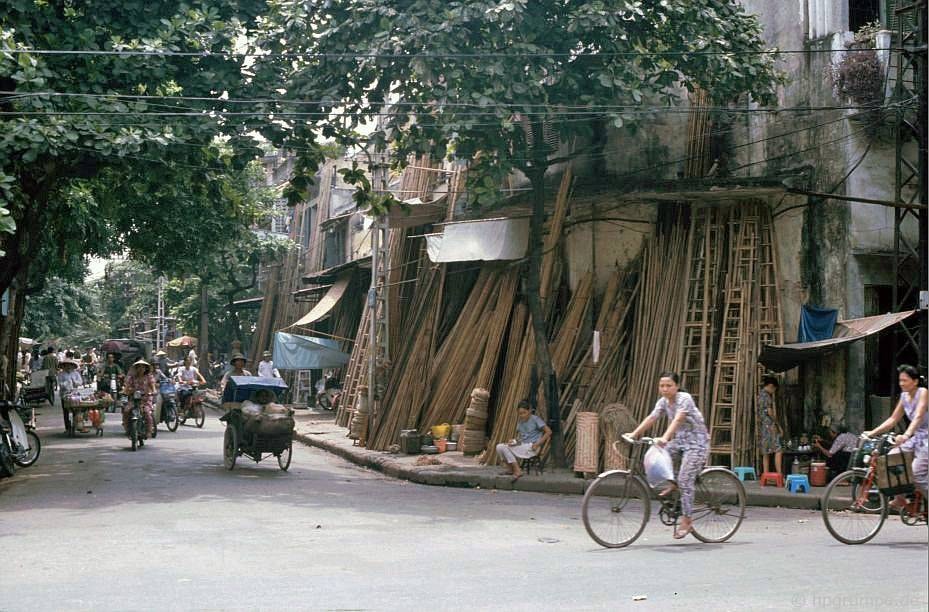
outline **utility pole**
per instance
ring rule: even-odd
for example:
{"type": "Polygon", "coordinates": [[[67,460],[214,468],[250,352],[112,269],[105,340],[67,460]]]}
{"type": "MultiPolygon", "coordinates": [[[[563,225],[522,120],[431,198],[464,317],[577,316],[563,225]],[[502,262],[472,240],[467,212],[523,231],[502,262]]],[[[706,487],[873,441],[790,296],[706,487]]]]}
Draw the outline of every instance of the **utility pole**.
{"type": "MultiPolygon", "coordinates": [[[[904,352],[911,349],[916,353],[921,374],[927,374],[927,352],[929,348],[929,324],[926,319],[929,302],[929,243],[927,237],[929,214],[925,208],[929,201],[927,194],[927,93],[927,0],[903,0],[894,6],[894,14],[886,16],[891,23],[896,23],[895,51],[897,55],[893,101],[896,105],[895,138],[895,171],[894,202],[898,204],[918,204],[923,208],[894,208],[893,311],[921,309],[917,316],[903,322],[894,337],[894,365],[899,365],[904,352]],[[904,230],[914,224],[919,228],[916,245],[904,230]],[[915,155],[911,143],[916,145],[915,155]]],[[[895,369],[892,373],[895,388],[897,375],[895,369]]]]}

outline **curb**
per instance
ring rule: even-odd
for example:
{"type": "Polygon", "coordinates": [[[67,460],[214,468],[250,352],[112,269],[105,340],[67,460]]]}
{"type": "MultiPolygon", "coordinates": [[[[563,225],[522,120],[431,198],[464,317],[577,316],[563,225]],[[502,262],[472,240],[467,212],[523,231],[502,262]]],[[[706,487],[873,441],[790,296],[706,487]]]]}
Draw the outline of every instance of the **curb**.
{"type": "MultiPolygon", "coordinates": [[[[478,474],[461,469],[433,470],[416,469],[391,459],[387,454],[351,447],[311,435],[295,432],[294,438],[307,446],[325,451],[360,466],[378,471],[387,476],[425,485],[450,487],[507,490],[573,495],[582,495],[590,481],[571,477],[555,480],[544,480],[527,477],[513,483],[509,477],[483,473],[478,474]]],[[[788,498],[779,488],[768,491],[749,489],[746,493],[746,506],[761,507],[780,507],[793,509],[820,510],[820,497],[815,494],[792,494],[788,498]]]]}

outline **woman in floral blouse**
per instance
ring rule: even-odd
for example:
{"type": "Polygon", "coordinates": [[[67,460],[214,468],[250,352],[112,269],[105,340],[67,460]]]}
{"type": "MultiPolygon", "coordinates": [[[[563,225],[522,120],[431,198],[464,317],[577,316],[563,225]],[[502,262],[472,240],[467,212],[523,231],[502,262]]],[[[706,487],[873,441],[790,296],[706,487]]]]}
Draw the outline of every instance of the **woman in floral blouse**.
{"type": "Polygon", "coordinates": [[[692,515],[695,480],[704,467],[709,455],[709,437],[703,416],[695,404],[690,394],[679,390],[679,376],[673,372],[663,372],[660,376],[658,388],[661,396],[651,413],[629,436],[637,438],[650,428],[663,416],[668,416],[669,423],[664,435],[655,442],[660,446],[667,448],[675,459],[679,459],[680,465],[676,481],[658,495],[669,495],[676,488],[680,490],[683,518],[673,537],[677,539],[684,538],[692,529],[692,515]]]}

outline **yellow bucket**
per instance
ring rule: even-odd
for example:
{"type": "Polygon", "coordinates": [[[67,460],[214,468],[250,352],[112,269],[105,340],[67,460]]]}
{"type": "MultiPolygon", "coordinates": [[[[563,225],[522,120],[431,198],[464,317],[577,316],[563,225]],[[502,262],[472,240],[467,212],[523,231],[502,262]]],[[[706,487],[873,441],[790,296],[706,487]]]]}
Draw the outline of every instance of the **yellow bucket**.
{"type": "Polygon", "coordinates": [[[434,439],[444,438],[448,438],[451,431],[451,426],[447,423],[442,423],[444,424],[436,425],[431,427],[431,434],[434,439]]]}

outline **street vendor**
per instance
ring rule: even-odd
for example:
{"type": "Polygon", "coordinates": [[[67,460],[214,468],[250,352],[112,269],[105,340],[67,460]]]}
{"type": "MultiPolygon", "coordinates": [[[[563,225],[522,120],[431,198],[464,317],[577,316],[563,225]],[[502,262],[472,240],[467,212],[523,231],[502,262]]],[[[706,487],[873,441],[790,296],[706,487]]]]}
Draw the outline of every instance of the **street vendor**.
{"type": "Polygon", "coordinates": [[[783,473],[782,466],[783,452],[781,428],[777,421],[777,414],[775,408],[775,396],[778,386],[777,378],[773,376],[764,376],[763,381],[763,386],[759,393],[757,403],[757,412],[760,441],[759,449],[763,459],[763,473],[770,472],[770,460],[772,453],[774,456],[775,468],[778,475],[783,473]]]}
{"type": "Polygon", "coordinates": [[[552,435],[552,431],[539,416],[532,414],[530,405],[528,401],[522,400],[517,407],[517,437],[506,444],[501,443],[496,446],[496,453],[505,460],[514,481],[519,479],[522,475],[518,459],[527,459],[537,455],[552,435]]]}
{"type": "MultiPolygon", "coordinates": [[[[123,393],[131,398],[137,390],[142,393],[141,404],[141,410],[145,416],[147,437],[151,437],[154,425],[152,413],[155,395],[157,391],[152,366],[142,358],[133,364],[123,386],[123,393]]],[[[128,434],[129,428],[129,418],[131,410],[131,402],[127,402],[123,410],[123,428],[128,434]]]]}
{"type": "MultiPolygon", "coordinates": [[[[873,430],[862,433],[870,438],[891,430],[905,415],[910,422],[905,432],[896,438],[895,443],[897,447],[896,452],[904,451],[913,452],[914,456],[912,467],[914,483],[925,493],[927,489],[927,456],[929,456],[929,422],[927,422],[927,401],[929,401],[929,393],[916,368],[910,365],[901,365],[898,369],[898,383],[901,390],[900,399],[890,417],[873,430]]],[[[906,502],[904,495],[899,495],[889,504],[893,508],[901,508],[906,502]]]]}
{"type": "Polygon", "coordinates": [[[231,369],[223,376],[220,387],[222,392],[225,388],[231,376],[251,376],[250,372],[244,369],[246,362],[245,356],[241,353],[234,353],[230,361],[231,369]]]}
{"type": "Polygon", "coordinates": [[[830,430],[832,437],[831,444],[828,449],[821,444],[822,440],[817,437],[814,441],[814,446],[826,459],[827,466],[833,476],[844,471],[848,468],[851,455],[857,448],[858,438],[855,434],[850,432],[848,427],[842,424],[833,424],[830,430]]]}
{"type": "MultiPolygon", "coordinates": [[[[60,370],[57,379],[62,407],[63,418],[65,427],[65,433],[70,432],[70,411],[65,408],[66,397],[78,389],[83,385],[83,379],[78,369],[78,363],[71,359],[64,359],[58,364],[60,370]]],[[[82,432],[86,432],[85,428],[82,432]]]]}
{"type": "Polygon", "coordinates": [[[106,361],[100,369],[98,373],[98,391],[109,393],[111,391],[110,382],[112,376],[116,376],[117,388],[124,375],[124,370],[118,362],[117,354],[109,351],[106,356],[106,361]]]}

